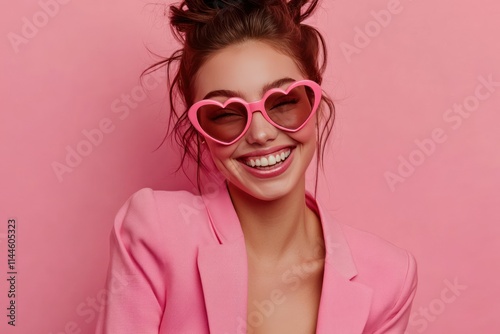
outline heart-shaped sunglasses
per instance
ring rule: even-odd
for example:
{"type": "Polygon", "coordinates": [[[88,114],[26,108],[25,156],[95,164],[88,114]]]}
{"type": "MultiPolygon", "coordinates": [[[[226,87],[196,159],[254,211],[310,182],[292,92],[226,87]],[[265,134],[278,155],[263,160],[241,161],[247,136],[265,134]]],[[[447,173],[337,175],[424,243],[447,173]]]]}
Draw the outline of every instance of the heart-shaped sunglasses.
{"type": "Polygon", "coordinates": [[[285,91],[279,88],[272,88],[265,93],[261,100],[249,103],[239,97],[232,97],[222,103],[218,101],[207,99],[196,102],[188,109],[188,117],[195,129],[205,137],[223,145],[231,145],[240,139],[246,132],[250,126],[254,112],[260,111],[265,119],[278,129],[289,132],[296,132],[303,128],[317,110],[321,100],[322,93],[321,88],[316,82],[309,80],[294,81],[285,91]]]}

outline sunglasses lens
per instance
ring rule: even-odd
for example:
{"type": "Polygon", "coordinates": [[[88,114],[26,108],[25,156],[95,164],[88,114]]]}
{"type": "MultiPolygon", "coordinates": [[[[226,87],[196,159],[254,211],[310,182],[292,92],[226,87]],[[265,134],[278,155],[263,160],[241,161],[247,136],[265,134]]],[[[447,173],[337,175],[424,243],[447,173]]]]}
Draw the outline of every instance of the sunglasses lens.
{"type": "MultiPolygon", "coordinates": [[[[265,111],[272,123],[286,131],[296,131],[308,121],[315,108],[318,103],[317,99],[321,99],[320,89],[305,82],[293,88],[287,93],[277,91],[266,97],[264,101],[258,101],[251,103],[253,109],[256,106],[261,109],[262,103],[265,111]]],[[[205,134],[221,143],[228,144],[232,142],[240,136],[248,125],[249,112],[245,103],[234,101],[223,107],[217,102],[208,100],[196,109],[197,122],[205,134]]],[[[264,110],[254,110],[263,112],[264,110]]]]}
{"type": "Polygon", "coordinates": [[[305,123],[311,114],[316,98],[313,89],[305,85],[301,85],[294,88],[287,94],[279,92],[272,94],[266,99],[265,104],[266,111],[271,120],[277,124],[289,130],[293,131],[297,129],[305,123]]]}
{"type": "Polygon", "coordinates": [[[245,106],[238,102],[234,102],[223,108],[215,104],[204,105],[198,109],[197,114],[198,121],[203,130],[211,137],[225,143],[229,143],[238,137],[244,131],[247,121],[248,115],[245,106]]]}

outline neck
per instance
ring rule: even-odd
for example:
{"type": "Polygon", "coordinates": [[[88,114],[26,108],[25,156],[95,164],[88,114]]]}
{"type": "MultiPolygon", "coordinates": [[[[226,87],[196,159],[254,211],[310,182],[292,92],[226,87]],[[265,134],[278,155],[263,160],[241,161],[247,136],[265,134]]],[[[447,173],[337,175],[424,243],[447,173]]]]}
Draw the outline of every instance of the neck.
{"type": "Polygon", "coordinates": [[[269,201],[261,200],[255,198],[242,191],[238,188],[229,184],[228,188],[237,214],[239,218],[245,239],[248,255],[260,260],[275,263],[295,259],[299,256],[308,257],[314,257],[313,250],[323,243],[321,224],[314,212],[307,207],[305,197],[305,179],[301,186],[295,187],[293,191],[278,199],[269,201]]]}

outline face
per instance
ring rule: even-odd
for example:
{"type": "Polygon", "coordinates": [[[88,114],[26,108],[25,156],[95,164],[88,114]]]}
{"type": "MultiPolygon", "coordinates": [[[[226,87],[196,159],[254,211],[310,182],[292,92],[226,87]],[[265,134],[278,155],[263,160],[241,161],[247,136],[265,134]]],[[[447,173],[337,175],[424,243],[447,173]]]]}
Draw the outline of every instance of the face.
{"type": "MultiPolygon", "coordinates": [[[[266,120],[261,111],[256,111],[253,116],[247,131],[240,139],[229,145],[223,145],[207,138],[206,143],[214,163],[228,181],[230,193],[242,192],[260,200],[272,200],[280,198],[305,187],[305,173],[314,153],[316,145],[316,117],[312,117],[299,131],[293,133],[279,129],[266,120]]],[[[247,41],[240,44],[230,46],[217,52],[209,58],[199,70],[195,79],[195,101],[209,98],[222,103],[235,96],[250,102],[260,100],[269,88],[278,88],[285,90],[295,81],[306,79],[292,59],[265,43],[257,41],[247,41]]]]}

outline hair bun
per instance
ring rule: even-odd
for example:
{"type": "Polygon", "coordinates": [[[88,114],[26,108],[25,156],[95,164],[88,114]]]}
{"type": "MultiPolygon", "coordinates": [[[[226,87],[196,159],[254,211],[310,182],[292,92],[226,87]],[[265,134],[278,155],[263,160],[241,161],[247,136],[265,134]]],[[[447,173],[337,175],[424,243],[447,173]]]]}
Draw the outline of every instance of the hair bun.
{"type": "Polygon", "coordinates": [[[204,0],[203,2],[209,7],[213,9],[221,9],[229,5],[236,6],[238,6],[244,4],[244,0],[204,0]]]}
{"type": "Polygon", "coordinates": [[[243,14],[251,12],[257,9],[275,7],[281,8],[286,11],[295,23],[299,24],[311,15],[317,5],[319,0],[184,0],[178,5],[170,5],[170,19],[172,27],[175,29],[178,37],[198,27],[211,23],[213,19],[227,10],[235,9],[243,14]]]}
{"type": "Polygon", "coordinates": [[[194,27],[212,22],[213,18],[223,9],[232,8],[243,10],[244,13],[250,8],[259,8],[267,3],[274,2],[274,3],[284,1],[282,0],[269,0],[265,1],[261,0],[184,0],[178,5],[170,5],[170,19],[172,27],[176,29],[178,33],[185,33],[194,27]]]}

